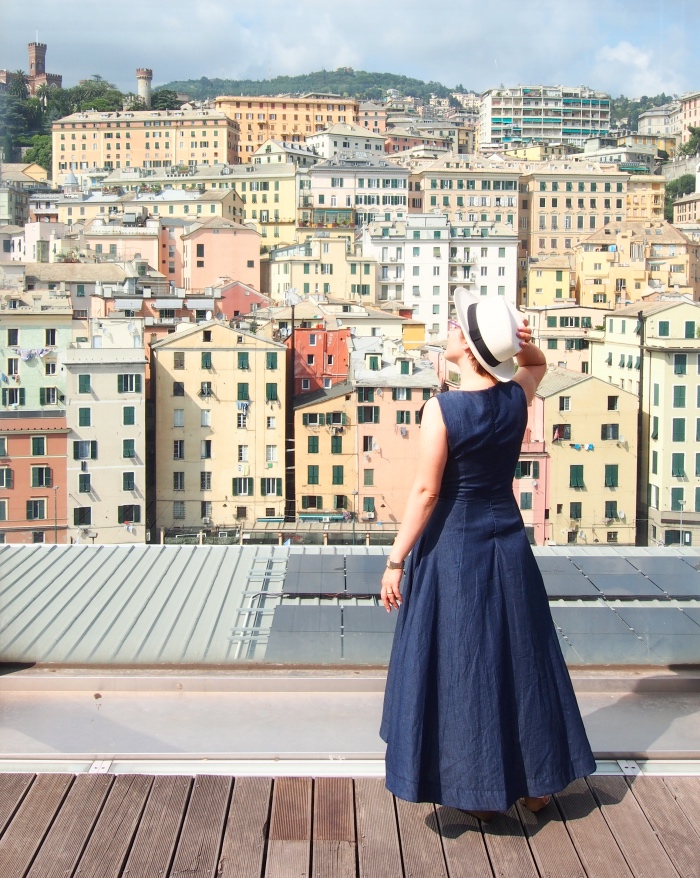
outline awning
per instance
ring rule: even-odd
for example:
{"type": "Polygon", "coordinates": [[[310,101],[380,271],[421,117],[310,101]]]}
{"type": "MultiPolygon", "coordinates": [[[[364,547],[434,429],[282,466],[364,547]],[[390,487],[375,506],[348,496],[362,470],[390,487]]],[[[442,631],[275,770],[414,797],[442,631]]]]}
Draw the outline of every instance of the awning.
{"type": "Polygon", "coordinates": [[[184,305],[185,307],[196,310],[200,310],[204,309],[213,310],[215,306],[215,300],[211,298],[201,298],[194,299],[190,298],[185,300],[184,305]]]}
{"type": "Polygon", "coordinates": [[[181,309],[183,306],[183,300],[177,297],[171,297],[173,298],[157,299],[152,301],[152,305],[156,310],[165,309],[181,309]]]}
{"type": "Polygon", "coordinates": [[[140,311],[142,307],[142,299],[114,299],[114,309],[122,311],[125,310],[129,310],[140,311]]]}

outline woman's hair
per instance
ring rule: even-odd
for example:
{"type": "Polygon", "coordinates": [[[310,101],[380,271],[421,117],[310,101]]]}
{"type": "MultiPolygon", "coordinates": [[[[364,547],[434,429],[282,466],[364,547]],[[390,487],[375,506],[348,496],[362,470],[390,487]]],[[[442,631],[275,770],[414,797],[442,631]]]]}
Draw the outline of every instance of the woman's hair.
{"type": "Polygon", "coordinates": [[[477,360],[472,351],[470,347],[467,346],[466,352],[469,359],[472,367],[478,376],[489,376],[490,374],[486,368],[477,360]]]}

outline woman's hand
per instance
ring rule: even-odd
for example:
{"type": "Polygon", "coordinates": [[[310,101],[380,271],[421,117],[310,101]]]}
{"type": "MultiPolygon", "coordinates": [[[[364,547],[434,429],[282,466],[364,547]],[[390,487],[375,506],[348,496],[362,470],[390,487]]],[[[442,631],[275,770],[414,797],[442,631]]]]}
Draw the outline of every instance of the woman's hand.
{"type": "Polygon", "coordinates": [[[401,581],[403,574],[403,570],[399,569],[386,569],[382,578],[381,595],[381,600],[388,613],[392,608],[398,610],[402,602],[401,587],[401,581]]]}
{"type": "Polygon", "coordinates": [[[521,348],[530,343],[532,335],[532,331],[528,325],[528,321],[527,318],[524,318],[522,323],[517,330],[517,334],[521,340],[520,344],[521,348]]]}

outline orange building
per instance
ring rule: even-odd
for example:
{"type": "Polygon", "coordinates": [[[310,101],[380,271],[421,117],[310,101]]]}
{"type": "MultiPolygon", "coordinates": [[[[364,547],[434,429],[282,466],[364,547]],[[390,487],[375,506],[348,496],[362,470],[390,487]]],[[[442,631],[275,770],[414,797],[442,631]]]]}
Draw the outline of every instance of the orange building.
{"type": "Polygon", "coordinates": [[[40,412],[29,412],[26,417],[15,417],[16,411],[5,410],[0,418],[0,542],[15,543],[67,543],[67,440],[68,430],[65,417],[48,418],[40,412]]]}
{"type": "MultiPolygon", "coordinates": [[[[350,336],[350,329],[325,330],[322,326],[297,328],[294,332],[294,395],[328,389],[348,379],[349,357],[348,340],[350,336]]],[[[291,337],[285,341],[291,351],[291,337]]]]}

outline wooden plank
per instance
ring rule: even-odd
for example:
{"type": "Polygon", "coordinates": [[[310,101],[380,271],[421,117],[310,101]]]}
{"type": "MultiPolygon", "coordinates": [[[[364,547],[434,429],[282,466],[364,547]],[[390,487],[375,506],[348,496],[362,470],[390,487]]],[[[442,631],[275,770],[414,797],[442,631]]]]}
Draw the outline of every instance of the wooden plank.
{"type": "Polygon", "coordinates": [[[63,878],[67,875],[72,875],[107,796],[113,780],[113,776],[83,774],[76,777],[28,873],[28,878],[63,878]]]}
{"type": "Polygon", "coordinates": [[[387,790],[383,778],[357,778],[355,782],[355,789],[359,868],[360,878],[403,878],[403,872],[393,796],[387,790]]]}
{"type": "Polygon", "coordinates": [[[436,812],[449,878],[492,878],[493,873],[489,861],[479,821],[465,812],[458,809],[441,806],[436,808],[436,812]]]}
{"type": "Polygon", "coordinates": [[[139,876],[139,878],[161,878],[166,875],[172,861],[188,799],[191,785],[191,777],[157,776],[153,782],[124,872],[124,876],[139,876]]]}
{"type": "Polygon", "coordinates": [[[230,797],[232,777],[202,775],[196,777],[172,867],[169,873],[170,878],[207,878],[214,875],[218,864],[224,827],[230,797]]]}
{"type": "Polygon", "coordinates": [[[678,878],[676,870],[664,850],[625,780],[622,776],[593,776],[588,779],[588,783],[601,807],[601,811],[635,878],[678,878]]]}
{"type": "Polygon", "coordinates": [[[68,774],[45,774],[37,776],[15,813],[0,841],[0,876],[11,876],[15,878],[25,875],[51,824],[74,778],[68,774]]]}
{"type": "Polygon", "coordinates": [[[542,878],[587,878],[568,832],[553,799],[548,806],[534,814],[519,804],[517,806],[518,813],[528,839],[534,860],[542,878]]]}
{"type": "Polygon", "coordinates": [[[139,775],[117,775],[114,780],[101,813],[80,859],[77,872],[95,878],[116,878],[120,875],[152,784],[152,777],[139,775]]]}
{"type": "Polygon", "coordinates": [[[217,878],[261,878],[268,823],[272,782],[270,778],[241,777],[235,780],[233,794],[226,824],[217,878]]]}
{"type": "Polygon", "coordinates": [[[570,784],[565,791],[557,795],[556,799],[565,820],[567,829],[586,872],[588,878],[631,878],[632,874],[629,869],[611,832],[597,806],[591,791],[583,779],[579,779],[570,784]]]}
{"type": "Polygon", "coordinates": [[[316,878],[356,878],[356,855],[353,784],[350,778],[327,777],[317,779],[314,783],[314,806],[312,864],[312,875],[316,878]]]}
{"type": "Polygon", "coordinates": [[[423,878],[427,876],[434,878],[448,878],[445,860],[443,855],[438,823],[434,806],[427,803],[410,803],[395,798],[401,847],[406,878],[423,878]]]}
{"type": "Polygon", "coordinates": [[[664,778],[665,783],[680,806],[691,824],[696,827],[700,826],[700,777],[694,777],[670,776],[664,778]]]}
{"type": "Polygon", "coordinates": [[[35,774],[15,773],[0,774],[0,836],[5,829],[34,779],[35,774]]]}
{"type": "Polygon", "coordinates": [[[484,838],[494,874],[497,878],[538,878],[538,873],[533,860],[523,828],[520,822],[516,808],[512,806],[507,812],[500,813],[484,827],[484,838]]]}
{"type": "Polygon", "coordinates": [[[267,859],[265,872],[266,878],[306,878],[309,872],[312,806],[312,782],[310,778],[283,777],[275,780],[274,786],[267,859]]]}
{"type": "Polygon", "coordinates": [[[676,868],[679,874],[685,878],[700,878],[700,859],[697,854],[700,849],[700,838],[662,777],[635,776],[626,779],[635,797],[644,811],[646,817],[676,868]]]}

